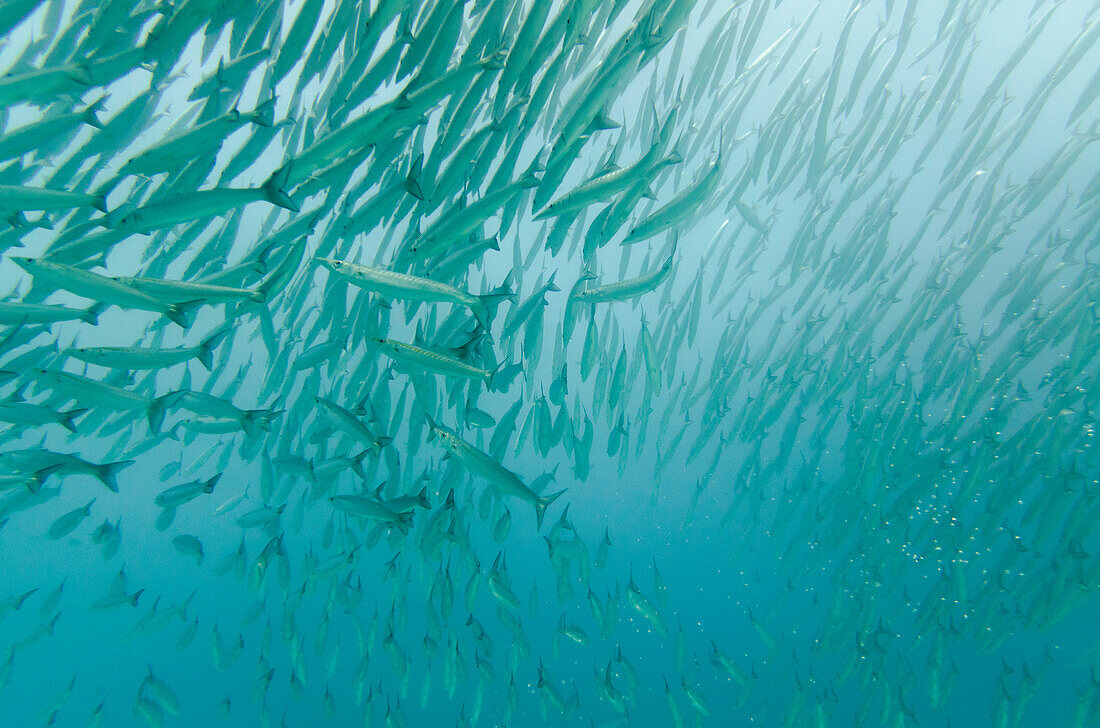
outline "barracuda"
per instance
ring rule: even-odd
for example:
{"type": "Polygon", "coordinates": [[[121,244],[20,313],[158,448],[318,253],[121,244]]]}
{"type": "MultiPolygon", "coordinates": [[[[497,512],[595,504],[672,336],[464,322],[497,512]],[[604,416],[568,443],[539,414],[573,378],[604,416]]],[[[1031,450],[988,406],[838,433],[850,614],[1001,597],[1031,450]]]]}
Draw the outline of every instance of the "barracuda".
{"type": "Polygon", "coordinates": [[[668,203],[634,226],[624,240],[624,244],[634,243],[647,239],[676,225],[686,219],[696,210],[707,203],[716,188],[722,169],[720,153],[708,169],[696,183],[686,188],[668,203]]]}
{"type": "Polygon", "coordinates": [[[672,271],[672,256],[669,256],[659,269],[649,274],[630,279],[592,287],[578,292],[574,296],[575,300],[585,303],[612,302],[632,299],[654,290],[667,280],[672,271]]]}
{"type": "Polygon", "coordinates": [[[71,266],[42,259],[14,258],[12,260],[34,277],[36,281],[106,304],[160,313],[181,327],[188,328],[191,322],[188,308],[161,301],[115,279],[71,266]]]}
{"type": "Polygon", "coordinates": [[[339,429],[350,437],[366,444],[376,453],[392,440],[384,436],[377,436],[366,427],[356,415],[332,401],[319,396],[314,398],[317,406],[325,417],[339,429]]]}
{"type": "Polygon", "coordinates": [[[40,304],[12,301],[0,301],[0,324],[5,325],[38,324],[46,324],[67,321],[77,320],[94,325],[98,322],[100,308],[95,306],[87,309],[75,309],[60,305],[40,304]]]}
{"type": "Polygon", "coordinates": [[[541,529],[546,509],[566,491],[563,489],[547,496],[540,496],[532,491],[512,472],[501,465],[490,456],[460,438],[450,430],[439,426],[429,418],[429,425],[432,435],[447,452],[471,472],[483,478],[505,495],[515,497],[532,505],[536,513],[537,527],[541,529]]]}
{"type": "Polygon", "coordinates": [[[388,339],[374,338],[372,342],[383,353],[408,370],[413,372],[424,371],[449,377],[480,380],[485,383],[487,389],[492,390],[494,386],[494,379],[501,370],[503,364],[495,370],[482,369],[446,353],[388,339]]]}
{"type": "Polygon", "coordinates": [[[349,262],[325,258],[314,259],[340,277],[361,288],[386,297],[413,301],[451,303],[467,306],[484,329],[490,329],[489,307],[512,296],[510,292],[479,295],[472,294],[449,284],[430,279],[383,269],[369,267],[349,262]]]}
{"type": "Polygon", "coordinates": [[[108,212],[105,196],[62,190],[0,184],[0,213],[6,213],[30,211],[45,211],[60,210],[83,207],[92,207],[104,213],[108,212]]]}
{"type": "Polygon", "coordinates": [[[62,352],[67,356],[91,364],[120,369],[160,369],[196,359],[209,371],[213,370],[213,351],[233,330],[227,327],[213,333],[197,346],[173,348],[119,347],[90,347],[72,348],[62,352]]]}
{"type": "Polygon", "coordinates": [[[300,209],[283,190],[272,184],[257,188],[221,188],[196,191],[168,196],[123,214],[109,224],[116,229],[127,232],[147,234],[162,228],[167,228],[180,224],[222,215],[250,203],[263,201],[296,213],[300,209]]]}

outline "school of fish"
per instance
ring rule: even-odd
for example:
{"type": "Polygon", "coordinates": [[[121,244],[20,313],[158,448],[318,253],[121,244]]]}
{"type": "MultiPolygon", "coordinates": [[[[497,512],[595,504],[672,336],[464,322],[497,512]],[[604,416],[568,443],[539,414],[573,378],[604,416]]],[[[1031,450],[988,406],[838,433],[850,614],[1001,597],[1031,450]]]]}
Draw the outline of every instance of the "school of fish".
{"type": "Polygon", "coordinates": [[[564,726],[1100,726],[1100,599],[1100,152],[1100,3],[1093,0],[372,0],[4,0],[0,8],[0,724],[119,726],[219,725],[564,726]]]}

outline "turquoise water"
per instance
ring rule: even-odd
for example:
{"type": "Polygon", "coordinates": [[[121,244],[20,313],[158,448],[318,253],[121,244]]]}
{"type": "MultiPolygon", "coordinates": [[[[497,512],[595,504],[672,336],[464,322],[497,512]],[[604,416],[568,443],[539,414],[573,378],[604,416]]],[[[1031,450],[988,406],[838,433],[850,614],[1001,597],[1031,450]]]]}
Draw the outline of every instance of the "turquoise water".
{"type": "Polygon", "coordinates": [[[0,503],[0,725],[775,726],[1087,726],[1100,724],[1100,459],[1096,449],[1099,177],[1097,170],[1100,17],[1096,3],[898,0],[886,3],[517,1],[182,3],[26,1],[0,4],[0,503]]]}

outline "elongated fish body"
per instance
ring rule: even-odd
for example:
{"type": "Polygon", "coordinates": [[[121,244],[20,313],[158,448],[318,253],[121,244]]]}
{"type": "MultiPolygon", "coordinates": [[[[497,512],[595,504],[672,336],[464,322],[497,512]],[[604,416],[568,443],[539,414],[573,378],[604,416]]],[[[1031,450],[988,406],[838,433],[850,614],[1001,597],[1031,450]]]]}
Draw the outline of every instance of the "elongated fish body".
{"type": "Polygon", "coordinates": [[[108,229],[88,234],[92,229],[99,228],[99,222],[89,222],[76,235],[71,231],[66,235],[59,236],[42,257],[61,263],[86,265],[93,261],[101,263],[113,247],[128,236],[124,233],[108,229]]]}
{"type": "Polygon", "coordinates": [[[0,77],[0,108],[22,102],[36,103],[54,98],[59,95],[76,91],[93,85],[93,80],[88,67],[76,64],[68,64],[59,66],[49,67],[20,74],[0,77]]]}
{"type": "Polygon", "coordinates": [[[639,277],[594,287],[581,291],[575,295],[576,300],[587,303],[608,302],[628,300],[642,295],[655,289],[667,280],[672,270],[672,256],[670,256],[657,271],[639,277]]]}
{"type": "Polygon", "coordinates": [[[329,499],[337,510],[352,516],[382,523],[407,531],[411,520],[411,513],[395,511],[383,503],[367,496],[339,495],[329,499]]]}
{"type": "MultiPolygon", "coordinates": [[[[113,592],[90,603],[89,608],[96,611],[108,611],[126,605],[137,606],[140,597],[144,592],[143,588],[131,594],[121,591],[113,592]]],[[[163,723],[163,712],[158,705],[144,696],[139,696],[139,702],[147,704],[156,710],[156,714],[159,718],[159,722],[150,724],[155,726],[163,723]]]]}
{"type": "MultiPolygon", "coordinates": [[[[17,490],[36,495],[40,492],[42,478],[36,477],[34,473],[12,472],[6,472],[0,471],[0,495],[17,490]]],[[[6,514],[11,511],[5,509],[10,503],[5,495],[5,499],[0,500],[0,513],[6,514]]]]}
{"type": "Polygon", "coordinates": [[[43,259],[11,258],[38,281],[102,303],[116,305],[125,308],[144,310],[162,314],[181,326],[185,326],[188,322],[184,312],[174,304],[163,302],[115,279],[71,266],[43,259]]]}
{"type": "Polygon", "coordinates": [[[164,139],[131,158],[120,170],[120,174],[151,174],[169,170],[181,166],[198,154],[216,151],[227,137],[243,125],[250,123],[266,127],[272,126],[271,114],[273,101],[269,101],[253,112],[242,113],[234,109],[220,117],[193,127],[177,135],[164,139]]]}
{"type": "Polygon", "coordinates": [[[428,263],[428,269],[443,278],[453,278],[460,275],[473,264],[481,260],[486,252],[500,249],[498,241],[495,237],[474,240],[467,242],[457,242],[453,244],[446,250],[428,263]]]}
{"type": "Polygon", "coordinates": [[[120,282],[164,302],[178,304],[201,301],[208,304],[245,301],[246,300],[263,304],[265,297],[263,291],[202,283],[170,280],[138,276],[115,278],[120,282]]]}
{"type": "Polygon", "coordinates": [[[444,353],[389,339],[372,339],[373,343],[387,356],[411,371],[426,371],[445,376],[469,379],[476,379],[482,381],[491,389],[495,372],[474,366],[458,358],[444,353]]]}
{"type": "Polygon", "coordinates": [[[66,536],[73,532],[91,513],[91,508],[95,501],[94,497],[93,499],[84,505],[68,512],[59,517],[52,522],[47,532],[47,536],[53,540],[57,540],[66,536]]]}
{"type": "Polygon", "coordinates": [[[155,497],[154,503],[162,508],[169,509],[177,508],[205,494],[209,494],[213,492],[221,476],[218,474],[204,481],[197,480],[167,488],[155,497]]]}
{"type": "Polygon", "coordinates": [[[188,347],[172,349],[153,349],[138,347],[86,347],[66,350],[65,354],[70,357],[88,363],[107,367],[125,369],[158,369],[184,362],[197,357],[199,352],[199,347],[188,347]]]}
{"type": "Polygon", "coordinates": [[[43,188],[0,184],[0,213],[26,211],[46,211],[68,209],[89,206],[105,213],[107,212],[106,202],[104,196],[61,190],[47,189],[43,188]]]}
{"type": "Polygon", "coordinates": [[[698,182],[684,190],[668,203],[634,226],[623,243],[634,243],[651,237],[672,227],[689,217],[694,210],[706,203],[712,194],[719,179],[722,167],[717,159],[698,182]]]}
{"type": "Polygon", "coordinates": [[[36,381],[81,403],[93,407],[118,410],[147,410],[154,404],[154,399],[133,390],[115,386],[85,376],[59,371],[39,371],[36,381]]]}
{"type": "Polygon", "coordinates": [[[130,411],[143,410],[154,433],[158,431],[164,416],[165,410],[173,395],[167,395],[159,397],[147,396],[127,388],[114,386],[89,377],[58,371],[36,370],[36,381],[41,382],[55,391],[65,395],[79,403],[93,408],[97,407],[107,410],[130,411]]]}
{"type": "Polygon", "coordinates": [[[562,490],[547,496],[540,496],[528,488],[515,473],[507,469],[486,453],[478,449],[452,432],[429,421],[434,436],[439,439],[441,446],[471,472],[483,478],[505,495],[515,497],[534,506],[536,513],[537,525],[540,529],[547,507],[566,491],[562,490]]]}
{"type": "Polygon", "coordinates": [[[182,419],[178,421],[179,426],[190,431],[208,434],[228,434],[245,430],[244,423],[241,419],[229,417],[219,417],[210,415],[182,419]]]}
{"type": "Polygon", "coordinates": [[[320,137],[311,146],[299,153],[286,163],[274,174],[282,174],[286,179],[288,187],[292,188],[304,182],[314,175],[352,152],[356,152],[367,146],[376,140],[375,131],[382,123],[388,111],[388,107],[381,107],[367,112],[330,133],[320,137]]]}
{"type": "Polygon", "coordinates": [[[147,204],[122,216],[113,226],[117,229],[134,233],[148,233],[179,224],[219,216],[250,203],[264,201],[294,212],[299,211],[297,206],[283,191],[267,186],[257,188],[217,188],[173,195],[147,204]]]}
{"type": "Polygon", "coordinates": [[[644,618],[648,621],[657,633],[663,637],[669,636],[667,626],[654,605],[640,590],[631,579],[627,587],[626,593],[629,604],[644,618]]]}
{"type": "Polygon", "coordinates": [[[479,297],[449,284],[403,273],[359,265],[354,263],[326,258],[315,259],[341,278],[359,287],[386,297],[414,301],[452,303],[469,307],[483,327],[488,328],[488,312],[486,306],[479,297]]]}
{"type": "Polygon", "coordinates": [[[194,359],[200,359],[209,370],[209,356],[203,347],[185,347],[169,349],[134,347],[86,347],[66,350],[65,354],[70,357],[91,364],[112,368],[134,370],[159,369],[168,367],[194,359]]]}
{"type": "Polygon", "coordinates": [[[227,326],[218,329],[197,346],[170,348],[144,347],[90,347],[70,348],[63,353],[72,358],[88,363],[113,368],[137,370],[165,368],[197,358],[207,370],[211,370],[213,365],[213,350],[233,330],[227,326]]]}
{"type": "Polygon", "coordinates": [[[133,464],[133,460],[99,463],[91,462],[69,453],[58,452],[37,448],[32,449],[12,450],[0,453],[0,466],[6,467],[26,472],[43,473],[55,472],[66,475],[88,475],[100,480],[111,492],[118,492],[117,475],[119,471],[133,464]]]}
{"type": "Polygon", "coordinates": [[[93,308],[85,309],[76,309],[59,305],[29,303],[14,301],[0,301],[0,325],[44,324],[75,320],[95,325],[98,320],[98,310],[93,308]]]}
{"type": "Polygon", "coordinates": [[[384,505],[388,508],[398,513],[402,513],[414,511],[417,507],[427,509],[431,507],[425,486],[419,493],[412,495],[401,496],[383,501],[384,505]]]}
{"type": "Polygon", "coordinates": [[[0,402],[0,422],[4,422],[24,426],[37,426],[49,424],[59,424],[71,432],[76,432],[76,427],[73,420],[85,411],[83,410],[75,410],[68,412],[62,412],[50,407],[24,402],[0,402]]]}
{"type": "MultiPolygon", "coordinates": [[[[549,217],[563,215],[574,212],[626,189],[635,183],[640,176],[656,164],[661,147],[656,141],[647,153],[636,162],[626,167],[612,170],[588,180],[552,202],[543,210],[536,215],[534,219],[541,219],[549,217]]],[[[665,160],[671,163],[679,161],[679,156],[665,160]]]]}
{"type": "Polygon", "coordinates": [[[500,63],[495,59],[484,59],[477,62],[450,70],[411,93],[402,96],[388,104],[371,110],[316,140],[313,144],[288,162],[276,173],[285,176],[287,187],[292,188],[328,166],[352,153],[384,140],[403,127],[413,124],[421,115],[450,94],[465,87],[471,79],[484,70],[500,63]]]}
{"type": "Polygon", "coordinates": [[[231,88],[243,85],[247,78],[260,62],[268,58],[271,54],[271,48],[262,48],[239,56],[227,63],[220,62],[217,71],[198,83],[188,97],[188,101],[196,101],[209,96],[223,88],[231,88]]]}
{"type": "Polygon", "coordinates": [[[406,260],[422,260],[445,251],[449,245],[467,236],[498,210],[524,190],[537,184],[537,178],[530,174],[526,174],[522,177],[508,184],[463,207],[455,206],[445,213],[407,249],[406,260]]]}
{"type": "Polygon", "coordinates": [[[75,112],[54,114],[36,123],[28,124],[4,133],[0,141],[0,160],[10,159],[36,150],[43,140],[65,139],[82,125],[86,125],[102,128],[95,113],[99,110],[99,104],[92,104],[82,110],[75,112]]]}
{"type": "Polygon", "coordinates": [[[390,438],[378,436],[369,430],[356,415],[332,401],[322,397],[315,397],[315,401],[319,409],[334,426],[349,436],[368,445],[377,454],[390,438]]]}

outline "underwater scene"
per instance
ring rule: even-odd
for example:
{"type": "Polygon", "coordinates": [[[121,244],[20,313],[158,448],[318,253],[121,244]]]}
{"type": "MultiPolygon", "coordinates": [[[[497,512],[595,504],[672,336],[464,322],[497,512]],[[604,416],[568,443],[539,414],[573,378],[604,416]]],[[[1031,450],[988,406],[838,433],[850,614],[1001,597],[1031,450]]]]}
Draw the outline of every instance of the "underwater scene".
{"type": "Polygon", "coordinates": [[[0,727],[412,726],[1081,728],[1100,725],[1100,446],[1100,1],[1089,0],[0,0],[0,727]]]}

